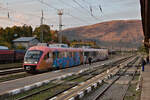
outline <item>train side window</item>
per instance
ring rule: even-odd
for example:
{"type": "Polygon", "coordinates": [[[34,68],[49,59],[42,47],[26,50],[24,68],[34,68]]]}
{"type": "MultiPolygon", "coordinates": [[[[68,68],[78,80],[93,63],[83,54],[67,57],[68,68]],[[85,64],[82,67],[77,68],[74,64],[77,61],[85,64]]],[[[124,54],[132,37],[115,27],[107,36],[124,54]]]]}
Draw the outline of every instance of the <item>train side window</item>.
{"type": "Polygon", "coordinates": [[[69,52],[69,57],[73,57],[72,52],[69,52]]]}
{"type": "Polygon", "coordinates": [[[62,52],[61,55],[62,53],[61,57],[67,57],[67,52],[62,52]]]}
{"type": "Polygon", "coordinates": [[[80,52],[80,56],[84,55],[83,54],[83,52],[80,52]]]}
{"type": "Polygon", "coordinates": [[[89,56],[89,52],[84,52],[84,55],[88,57],[89,56]]]}
{"type": "Polygon", "coordinates": [[[67,53],[67,57],[71,57],[70,56],[69,54],[71,53],[67,52],[65,53],[67,53]]]}
{"type": "Polygon", "coordinates": [[[73,52],[73,57],[77,56],[76,55],[76,52],[73,52]]]}
{"type": "Polygon", "coordinates": [[[71,57],[71,53],[69,52],[68,51],[68,56],[71,57]]]}
{"type": "Polygon", "coordinates": [[[66,50],[64,53],[64,57],[66,58],[68,56],[66,50]]]}
{"type": "Polygon", "coordinates": [[[93,50],[93,54],[91,55],[96,56],[97,55],[95,50],[94,52],[93,50]]]}
{"type": "Polygon", "coordinates": [[[58,54],[58,58],[62,58],[63,56],[63,52],[59,52],[58,54]]]}
{"type": "Polygon", "coordinates": [[[44,56],[44,60],[48,59],[49,57],[49,53],[48,53],[44,56]]]}
{"type": "Polygon", "coordinates": [[[56,59],[58,55],[58,52],[53,52],[53,59],[56,59]]]}
{"type": "Polygon", "coordinates": [[[49,53],[49,58],[53,58],[53,57],[52,53],[49,53]]]}
{"type": "Polygon", "coordinates": [[[64,52],[61,52],[61,58],[65,56],[64,52]]]}
{"type": "Polygon", "coordinates": [[[73,55],[74,57],[79,56],[79,52],[73,52],[73,55]]]}

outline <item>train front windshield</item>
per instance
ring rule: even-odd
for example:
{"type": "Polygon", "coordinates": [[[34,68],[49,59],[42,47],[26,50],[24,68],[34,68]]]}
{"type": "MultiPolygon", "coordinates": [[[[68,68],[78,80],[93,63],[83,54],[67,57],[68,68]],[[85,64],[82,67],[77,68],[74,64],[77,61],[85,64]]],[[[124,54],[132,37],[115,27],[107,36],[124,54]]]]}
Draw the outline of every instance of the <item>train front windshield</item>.
{"type": "Polygon", "coordinates": [[[43,52],[38,50],[29,50],[31,51],[27,51],[27,52],[24,59],[24,63],[27,64],[37,64],[38,63],[43,52]]]}

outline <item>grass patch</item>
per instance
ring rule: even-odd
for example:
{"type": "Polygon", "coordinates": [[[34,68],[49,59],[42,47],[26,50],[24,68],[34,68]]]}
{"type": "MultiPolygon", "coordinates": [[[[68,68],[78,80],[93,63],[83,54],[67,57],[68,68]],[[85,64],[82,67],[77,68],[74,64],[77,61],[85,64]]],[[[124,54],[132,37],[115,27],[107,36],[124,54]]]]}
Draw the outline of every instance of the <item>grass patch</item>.
{"type": "Polygon", "coordinates": [[[77,77],[76,75],[72,75],[72,76],[67,77],[62,80],[68,81],[73,79],[77,77]]]}
{"type": "Polygon", "coordinates": [[[76,79],[72,80],[72,82],[77,82],[78,83],[83,82],[90,78],[92,76],[84,76],[80,77],[76,79]]]}
{"type": "Polygon", "coordinates": [[[136,85],[138,84],[131,84],[126,95],[124,100],[140,100],[140,97],[141,91],[136,91],[136,85]]]}
{"type": "MultiPolygon", "coordinates": [[[[25,96],[39,91],[47,88],[53,86],[57,85],[53,83],[49,83],[49,84],[42,86],[38,88],[33,89],[19,94],[12,96],[9,97],[8,100],[16,100],[17,99],[25,96]]],[[[30,99],[28,100],[38,100],[36,99],[32,99],[34,98],[30,99]]]]}
{"type": "Polygon", "coordinates": [[[71,87],[73,85],[69,84],[71,85],[66,84],[62,84],[62,85],[56,87],[52,89],[46,91],[42,93],[35,96],[30,97],[32,98],[24,99],[27,100],[43,100],[49,97],[51,97],[60,92],[71,87]]]}
{"type": "Polygon", "coordinates": [[[132,83],[129,87],[125,97],[124,100],[140,100],[141,90],[136,91],[136,87],[138,83],[136,82],[137,81],[139,80],[139,76],[136,76],[134,77],[134,80],[133,79],[131,83],[132,83]],[[135,81],[134,83],[133,81],[135,81]],[[132,82],[133,82],[133,83],[132,82]],[[135,82],[136,82],[136,83],[135,82]]]}

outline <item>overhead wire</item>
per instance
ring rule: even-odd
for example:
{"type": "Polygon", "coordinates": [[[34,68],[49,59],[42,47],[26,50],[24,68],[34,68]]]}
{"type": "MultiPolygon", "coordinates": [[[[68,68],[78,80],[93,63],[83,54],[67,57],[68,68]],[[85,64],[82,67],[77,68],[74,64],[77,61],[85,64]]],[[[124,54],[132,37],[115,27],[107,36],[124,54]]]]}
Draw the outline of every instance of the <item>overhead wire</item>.
{"type": "Polygon", "coordinates": [[[75,0],[71,0],[79,6],[79,7],[83,9],[87,12],[96,20],[99,20],[94,16],[92,16],[91,12],[86,8],[80,4],[80,3],[75,0]]]}
{"type": "Polygon", "coordinates": [[[16,13],[16,10],[11,9],[13,8],[7,7],[0,7],[3,9],[7,11],[7,18],[5,18],[6,21],[6,19],[10,21],[20,23],[18,24],[24,25],[25,23],[21,21],[17,20],[16,20],[12,17],[11,16],[11,12],[16,13]]]}
{"type": "MultiPolygon", "coordinates": [[[[81,22],[81,21],[85,23],[86,21],[87,23],[87,21],[77,17],[72,15],[73,14],[68,13],[64,13],[67,15],[72,17],[77,20],[81,22]]],[[[58,11],[59,9],[43,1],[39,0],[36,0],[43,4],[58,11]]]]}
{"type": "MultiPolygon", "coordinates": [[[[95,18],[95,16],[94,17],[92,12],[93,12],[93,10],[91,6],[89,11],[89,10],[83,6],[79,2],[77,2],[77,0],[72,0],[76,2],[76,5],[78,3],[78,6],[80,5],[81,8],[87,11],[86,12],[88,12],[92,17],[97,20],[97,18],[95,18]],[[81,6],[82,6],[82,7],[81,6]]],[[[75,16],[70,13],[65,12],[65,14],[79,21],[79,22],[83,22],[84,23],[86,22],[87,24],[92,24],[88,22],[87,20],[79,18],[79,17],[75,16]]],[[[43,4],[46,5],[47,7],[57,10],[58,11],[59,10],[57,7],[53,6],[41,0],[34,0],[34,1],[38,1],[43,4]]],[[[37,16],[35,14],[24,13],[25,15],[34,16],[39,18],[40,16],[37,16]]],[[[8,18],[10,18],[11,15],[10,12],[7,15],[8,18]]],[[[81,12],[82,11],[83,14],[83,11],[78,9],[78,11],[80,11],[81,12]]],[[[10,8],[6,8],[6,9],[12,10],[10,8]]],[[[63,2],[65,4],[65,2],[61,0],[61,2],[63,2]]],[[[20,21],[21,24],[25,24],[20,21]]],[[[74,8],[75,9],[76,7],[74,7],[72,6],[72,8],[74,8]]],[[[13,12],[15,12],[16,13],[16,11],[13,10],[13,12]]],[[[66,5],[70,5],[66,3],[66,5]]],[[[87,3],[87,4],[89,4],[87,3]]],[[[17,22],[19,22],[17,21],[17,22]]],[[[70,6],[71,7],[71,6],[70,6]]],[[[16,22],[16,21],[15,21],[16,22]]]]}
{"type": "Polygon", "coordinates": [[[66,5],[71,7],[82,14],[85,13],[83,14],[87,14],[87,13],[79,9],[78,8],[71,5],[67,3],[62,0],[59,0],[60,2],[66,5]]]}
{"type": "MultiPolygon", "coordinates": [[[[90,9],[91,13],[93,13],[92,9],[93,9],[92,5],[88,2],[85,0],[81,0],[88,5],[90,9]]],[[[101,4],[95,6],[98,6],[100,12],[103,13],[103,10],[101,4]]],[[[99,3],[99,0],[98,1],[99,3]]]]}

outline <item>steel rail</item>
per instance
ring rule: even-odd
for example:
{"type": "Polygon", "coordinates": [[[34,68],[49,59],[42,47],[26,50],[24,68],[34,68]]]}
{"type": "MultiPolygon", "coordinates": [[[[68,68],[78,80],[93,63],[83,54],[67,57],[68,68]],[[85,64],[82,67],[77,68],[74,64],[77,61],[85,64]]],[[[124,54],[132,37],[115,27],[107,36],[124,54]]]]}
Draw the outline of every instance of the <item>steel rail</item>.
{"type": "MultiPolygon", "coordinates": [[[[107,90],[118,80],[119,80],[119,79],[122,75],[123,74],[127,71],[129,67],[123,72],[123,73],[118,76],[117,77],[117,78],[110,83],[100,94],[96,96],[93,100],[99,100],[100,98],[101,97],[102,97],[107,90]]],[[[133,75],[132,79],[129,81],[126,92],[127,92],[128,88],[129,88],[130,84],[134,77],[137,70],[136,70],[133,75]]],[[[127,93],[125,93],[122,100],[124,100],[124,98],[126,94],[127,93]]]]}
{"type": "MultiPolygon", "coordinates": [[[[76,77],[66,81],[60,83],[53,86],[51,86],[47,88],[33,93],[29,95],[27,95],[23,97],[16,99],[17,100],[23,100],[27,98],[29,98],[33,96],[41,93],[56,87],[66,83],[69,81],[74,80],[81,77],[85,76],[89,74],[91,74],[98,70],[99,69],[101,68],[97,68],[92,70],[91,70],[88,72],[82,73],[78,76],[76,76],[76,77]]],[[[68,88],[57,93],[56,94],[45,99],[46,100],[50,99],[50,98],[54,97],[59,94],[70,89],[71,88],[79,84],[80,83],[75,83],[74,85],[68,88]]],[[[126,57],[128,58],[122,58],[124,59],[114,62],[119,64],[129,59],[131,57],[126,57]]],[[[107,70],[108,67],[108,70],[110,65],[108,65],[106,69],[102,70],[99,74],[102,73],[107,70]]],[[[95,76],[93,75],[94,76],[87,78],[85,81],[90,79],[95,76]]],[[[105,67],[103,65],[101,69],[105,67]]]]}

